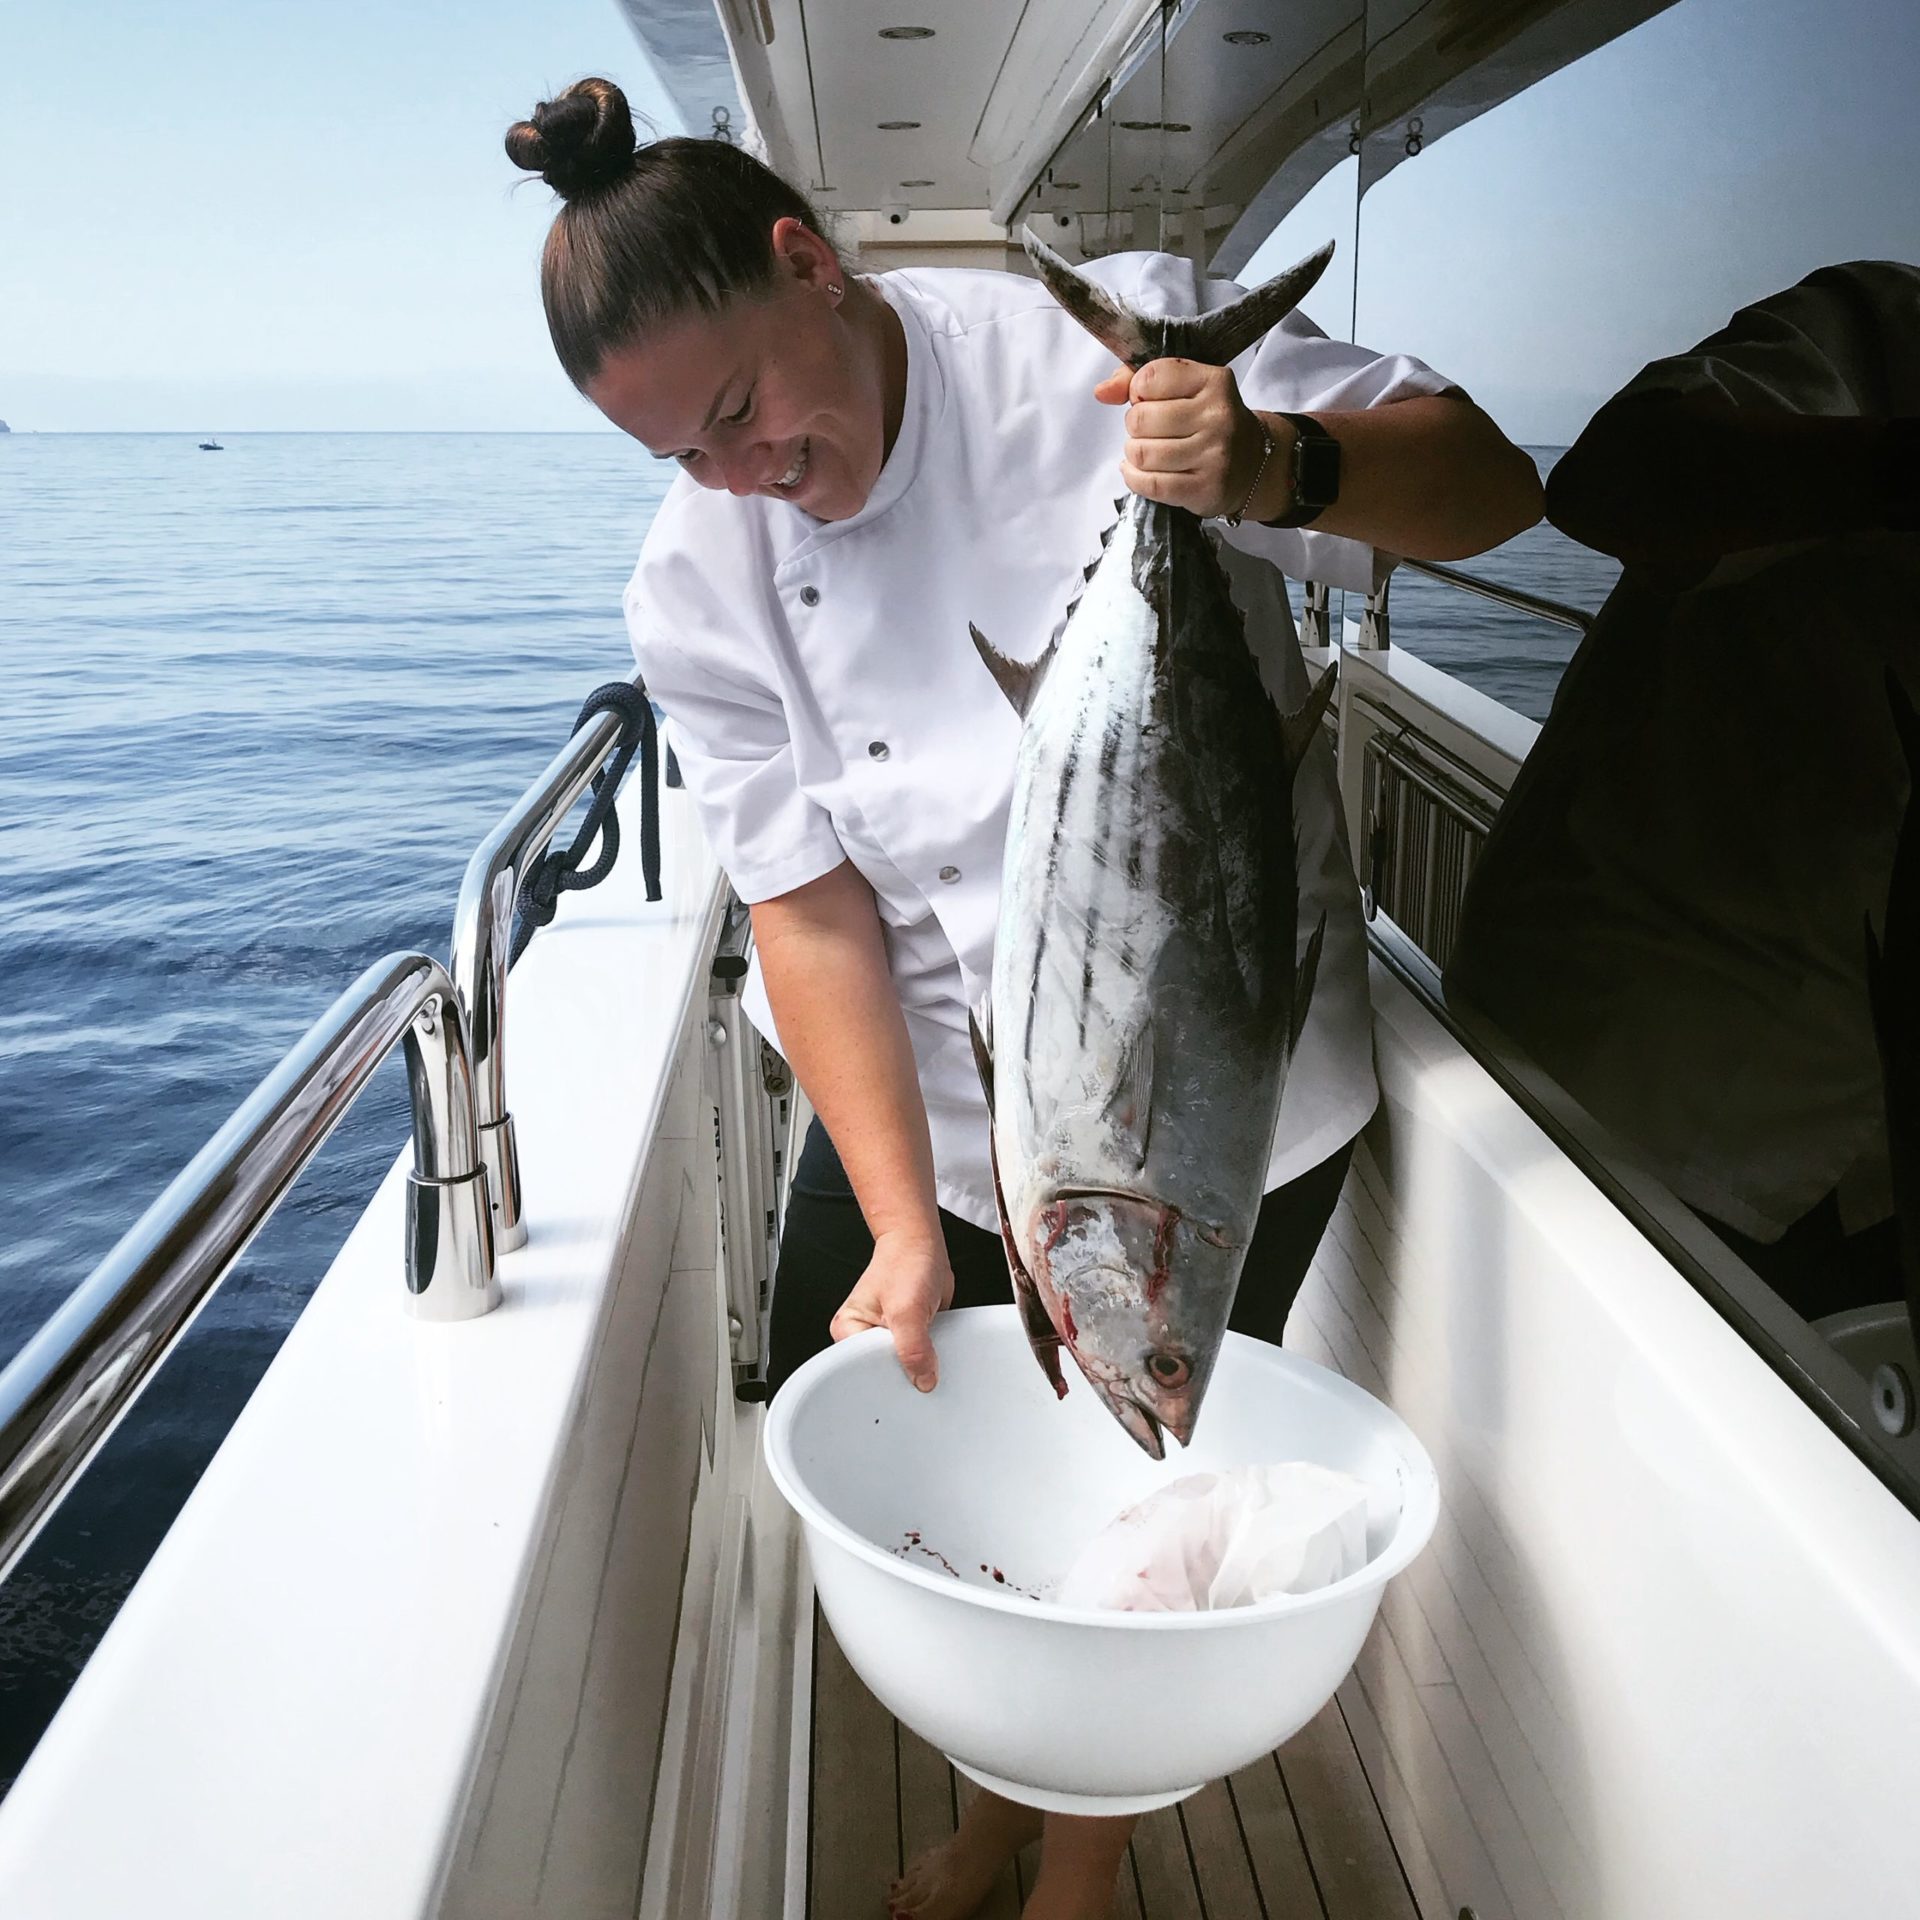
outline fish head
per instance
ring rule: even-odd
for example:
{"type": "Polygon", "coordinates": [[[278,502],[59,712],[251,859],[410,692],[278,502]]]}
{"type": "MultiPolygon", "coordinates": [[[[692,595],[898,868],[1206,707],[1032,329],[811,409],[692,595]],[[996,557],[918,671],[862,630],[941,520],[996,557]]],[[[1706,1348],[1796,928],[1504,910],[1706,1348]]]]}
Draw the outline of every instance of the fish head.
{"type": "Polygon", "coordinates": [[[1080,1188],[1058,1190],[1039,1207],[1032,1238],[1034,1282],[1056,1330],[1095,1392],[1135,1441],[1155,1459],[1164,1458],[1164,1433],[1187,1445],[1224,1335],[1240,1259],[1220,1235],[1192,1226],[1174,1206],[1130,1193],[1080,1188]]]}

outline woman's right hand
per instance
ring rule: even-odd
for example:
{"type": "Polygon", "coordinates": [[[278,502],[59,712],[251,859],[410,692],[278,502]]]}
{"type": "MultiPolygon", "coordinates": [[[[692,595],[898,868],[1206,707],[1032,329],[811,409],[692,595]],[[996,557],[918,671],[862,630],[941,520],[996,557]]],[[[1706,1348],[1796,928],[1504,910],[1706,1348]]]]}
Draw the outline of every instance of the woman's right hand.
{"type": "Polygon", "coordinates": [[[932,1391],[938,1380],[938,1363],[930,1331],[931,1320],[953,1299],[954,1281],[942,1240],[889,1232],[876,1238],[873,1256],[862,1277],[830,1324],[835,1342],[872,1327],[884,1327],[891,1333],[901,1366],[912,1384],[922,1392],[932,1391]]]}

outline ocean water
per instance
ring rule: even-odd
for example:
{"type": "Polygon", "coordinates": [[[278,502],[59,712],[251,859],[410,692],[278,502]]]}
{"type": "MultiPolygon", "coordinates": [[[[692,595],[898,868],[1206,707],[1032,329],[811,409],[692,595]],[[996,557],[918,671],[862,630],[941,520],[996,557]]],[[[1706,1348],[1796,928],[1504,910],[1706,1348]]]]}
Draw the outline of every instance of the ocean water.
{"type": "MultiPolygon", "coordinates": [[[[193,435],[0,437],[0,983],[0,1181],[14,1224],[0,1244],[0,1364],[7,1360],[363,965],[395,947],[445,954],[457,885],[470,850],[563,741],[587,691],[630,670],[619,595],[664,484],[663,469],[616,435],[239,435],[202,454],[193,435]]],[[[0,1791],[9,1783],[406,1135],[405,1085],[392,1062],[293,1191],[0,1596],[0,1791]]],[[[1542,716],[1574,636],[1403,574],[1394,589],[1394,639],[1534,716],[1542,716]]],[[[1472,566],[1536,592],[1597,608],[1615,570],[1543,526],[1472,566]]]]}

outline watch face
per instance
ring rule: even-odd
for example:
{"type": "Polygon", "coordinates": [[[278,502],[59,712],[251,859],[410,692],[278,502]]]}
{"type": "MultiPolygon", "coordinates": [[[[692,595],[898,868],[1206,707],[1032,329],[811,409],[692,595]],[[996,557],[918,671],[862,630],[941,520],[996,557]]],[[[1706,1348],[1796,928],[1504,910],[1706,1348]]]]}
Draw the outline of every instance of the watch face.
{"type": "Polygon", "coordinates": [[[1302,436],[1298,442],[1295,470],[1295,488],[1298,504],[1304,508],[1323,508],[1337,501],[1340,478],[1340,447],[1332,437],[1302,436]]]}

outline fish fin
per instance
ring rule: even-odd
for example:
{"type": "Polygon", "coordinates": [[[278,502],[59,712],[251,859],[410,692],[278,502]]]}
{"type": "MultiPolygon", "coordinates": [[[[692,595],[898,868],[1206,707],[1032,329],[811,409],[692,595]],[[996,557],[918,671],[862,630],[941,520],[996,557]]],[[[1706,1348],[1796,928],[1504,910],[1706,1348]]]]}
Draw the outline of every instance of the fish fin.
{"type": "Polygon", "coordinates": [[[1030,663],[1017,662],[1002,654],[969,622],[969,630],[980,657],[1018,714],[1024,719],[1054,658],[1058,643],[1057,633],[1039,658],[1030,663]]]}
{"type": "Polygon", "coordinates": [[[1289,1038],[1289,1058],[1296,1051],[1306,1023],[1326,926],[1326,916],[1323,912],[1296,971],[1293,1004],[1289,1038]]]}
{"type": "Polygon", "coordinates": [[[1023,230],[1022,243],[1040,279],[1068,314],[1120,360],[1136,368],[1154,359],[1175,355],[1211,365],[1226,365],[1286,318],[1319,279],[1334,251],[1331,241],[1290,269],[1225,307],[1200,316],[1152,317],[1135,311],[1067,263],[1027,228],[1023,230]]]}
{"type": "Polygon", "coordinates": [[[1155,1068],[1154,1032],[1150,1020],[1137,1029],[1127,1046],[1116,1083],[1103,1108],[1103,1115],[1123,1138],[1134,1155],[1134,1171],[1144,1166],[1150,1143],[1152,1115],[1151,1099],[1155,1068]]]}
{"type": "Polygon", "coordinates": [[[1120,361],[1136,367],[1162,355],[1159,343],[1160,326],[1130,308],[1074,268],[1026,228],[1022,234],[1023,246],[1039,277],[1062,308],[1120,361]]]}
{"type": "Polygon", "coordinates": [[[992,1022],[990,1000],[983,997],[978,1008],[969,1010],[969,1034],[975,1063],[982,1085],[990,1120],[994,1112],[994,1075],[990,1035],[992,1022]]]}
{"type": "MultiPolygon", "coordinates": [[[[996,1210],[1016,1304],[1035,1359],[1053,1387],[1057,1398],[1065,1398],[1068,1390],[1058,1357],[1062,1339],[1047,1313],[1036,1286],[1021,1257],[1009,1219],[998,1164],[996,1138],[989,1127],[989,1156],[996,1210]]],[[[986,1042],[975,1024],[976,1058],[986,1042]]]]}
{"type": "Polygon", "coordinates": [[[1330,664],[1312,688],[1307,698],[1296,712],[1281,718],[1283,750],[1287,778],[1291,781],[1310,748],[1324,717],[1336,686],[1337,668],[1330,664]]]}

